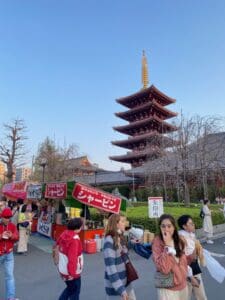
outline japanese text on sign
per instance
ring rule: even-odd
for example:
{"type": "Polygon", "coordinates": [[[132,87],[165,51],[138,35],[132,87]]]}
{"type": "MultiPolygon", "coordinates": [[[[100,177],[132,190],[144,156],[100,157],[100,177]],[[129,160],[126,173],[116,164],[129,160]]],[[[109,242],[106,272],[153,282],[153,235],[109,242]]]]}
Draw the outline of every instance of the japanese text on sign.
{"type": "Polygon", "coordinates": [[[51,184],[46,184],[45,197],[46,198],[56,198],[62,199],[67,197],[67,184],[65,183],[49,183],[51,184]]]}
{"type": "Polygon", "coordinates": [[[97,208],[106,211],[114,213],[119,213],[121,204],[121,200],[120,198],[115,196],[98,190],[88,186],[81,184],[77,183],[74,188],[72,195],[74,198],[83,203],[97,208]]]}
{"type": "Polygon", "coordinates": [[[163,204],[163,198],[161,197],[148,197],[148,202],[149,214],[149,218],[158,218],[164,213],[163,204]]]}

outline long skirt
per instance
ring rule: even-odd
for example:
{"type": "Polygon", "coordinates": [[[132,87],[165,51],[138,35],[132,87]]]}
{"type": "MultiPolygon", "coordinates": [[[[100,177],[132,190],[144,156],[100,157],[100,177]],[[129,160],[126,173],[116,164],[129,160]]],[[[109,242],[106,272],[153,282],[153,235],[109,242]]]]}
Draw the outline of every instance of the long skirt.
{"type": "Polygon", "coordinates": [[[28,249],[27,248],[29,236],[30,230],[26,228],[23,228],[19,227],[19,238],[17,252],[18,252],[22,253],[27,252],[28,249]]]}
{"type": "Polygon", "coordinates": [[[176,291],[164,288],[162,289],[158,289],[158,300],[188,300],[188,287],[186,286],[185,288],[179,291],[176,291]]]}

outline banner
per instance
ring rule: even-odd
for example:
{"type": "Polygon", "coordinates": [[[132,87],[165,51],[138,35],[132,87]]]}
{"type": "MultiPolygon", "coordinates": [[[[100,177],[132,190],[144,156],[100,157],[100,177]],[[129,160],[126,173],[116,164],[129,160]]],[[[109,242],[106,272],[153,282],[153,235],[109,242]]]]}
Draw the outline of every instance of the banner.
{"type": "Polygon", "coordinates": [[[118,213],[120,212],[121,202],[121,198],[118,197],[105,192],[101,191],[89,186],[87,186],[83,184],[77,183],[74,187],[72,194],[73,197],[80,202],[85,204],[99,209],[102,210],[113,213],[118,213]]]}
{"type": "Polygon", "coordinates": [[[7,197],[15,199],[22,198],[20,199],[24,199],[26,198],[27,182],[25,181],[17,181],[19,182],[15,182],[9,183],[4,185],[2,189],[2,193],[7,197]]]}
{"type": "Polygon", "coordinates": [[[62,199],[66,198],[67,196],[67,184],[65,183],[48,183],[50,184],[46,184],[45,193],[45,198],[62,199]]]}
{"type": "Polygon", "coordinates": [[[38,232],[46,236],[51,237],[52,233],[52,215],[50,213],[46,212],[42,212],[38,220],[37,228],[37,232],[38,232]]]}
{"type": "Polygon", "coordinates": [[[148,197],[148,204],[149,214],[149,218],[158,218],[164,213],[163,202],[163,198],[161,197],[148,197]]]}
{"type": "Polygon", "coordinates": [[[34,184],[30,184],[27,189],[27,198],[30,199],[36,199],[41,200],[42,196],[42,185],[39,184],[35,185],[34,184]]]}

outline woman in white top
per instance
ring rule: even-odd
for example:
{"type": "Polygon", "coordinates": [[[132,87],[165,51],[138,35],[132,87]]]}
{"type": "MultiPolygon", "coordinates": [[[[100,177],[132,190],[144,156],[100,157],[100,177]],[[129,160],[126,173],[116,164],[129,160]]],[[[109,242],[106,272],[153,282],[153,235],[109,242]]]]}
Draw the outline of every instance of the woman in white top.
{"type": "Polygon", "coordinates": [[[206,241],[208,244],[212,244],[214,243],[211,239],[213,236],[213,226],[212,222],[211,211],[208,206],[209,202],[209,200],[203,200],[204,205],[203,206],[204,219],[203,220],[203,229],[206,235],[206,241]]]}

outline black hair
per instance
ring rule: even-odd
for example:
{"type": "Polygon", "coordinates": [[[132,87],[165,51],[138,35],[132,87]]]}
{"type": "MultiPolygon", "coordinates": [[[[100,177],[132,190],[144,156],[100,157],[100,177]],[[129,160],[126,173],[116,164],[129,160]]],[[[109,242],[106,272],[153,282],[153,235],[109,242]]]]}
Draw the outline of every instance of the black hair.
{"type": "MultiPolygon", "coordinates": [[[[160,227],[162,222],[166,219],[170,220],[174,228],[174,232],[172,237],[174,242],[174,246],[176,251],[176,256],[179,257],[184,253],[184,249],[185,245],[182,239],[180,239],[176,226],[176,223],[174,217],[168,214],[164,214],[160,216],[159,221],[159,229],[160,227]]],[[[159,235],[162,241],[163,241],[163,238],[161,230],[159,235]]]]}
{"type": "Polygon", "coordinates": [[[191,219],[192,221],[192,217],[189,215],[183,215],[179,217],[177,221],[178,225],[181,229],[185,229],[182,227],[187,224],[188,220],[191,219]]]}
{"type": "Polygon", "coordinates": [[[203,201],[204,205],[208,203],[210,201],[208,199],[204,199],[203,201]]]}
{"type": "Polygon", "coordinates": [[[67,229],[70,230],[76,230],[80,229],[83,224],[83,222],[81,218],[72,218],[74,219],[70,219],[67,225],[67,229]]]}
{"type": "Polygon", "coordinates": [[[17,204],[21,204],[19,205],[23,204],[24,200],[23,202],[23,199],[19,198],[17,200],[17,204]]]}

